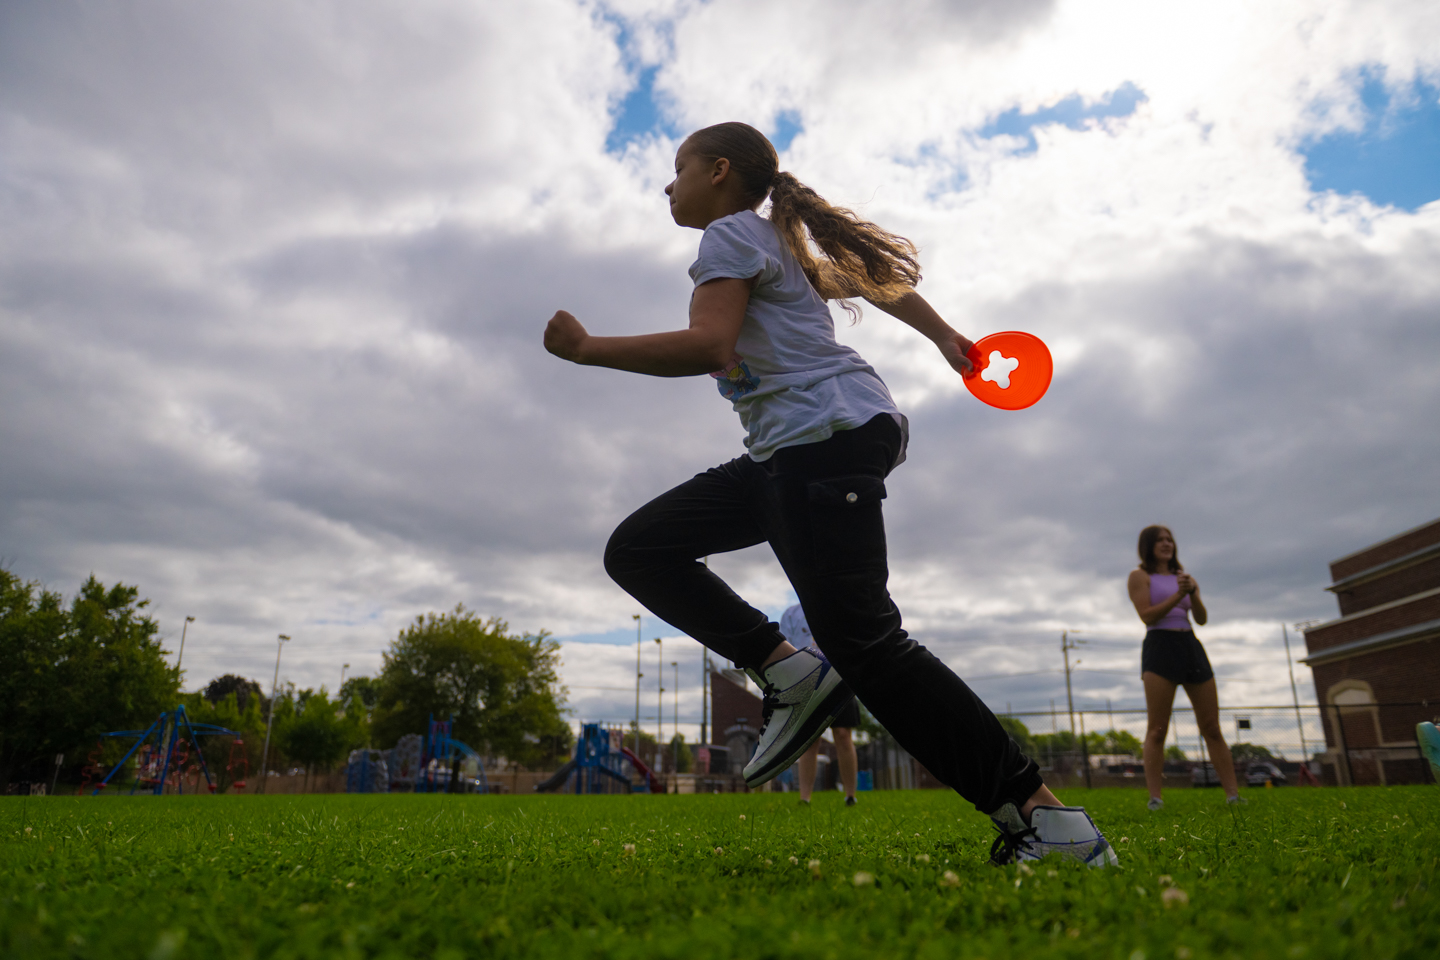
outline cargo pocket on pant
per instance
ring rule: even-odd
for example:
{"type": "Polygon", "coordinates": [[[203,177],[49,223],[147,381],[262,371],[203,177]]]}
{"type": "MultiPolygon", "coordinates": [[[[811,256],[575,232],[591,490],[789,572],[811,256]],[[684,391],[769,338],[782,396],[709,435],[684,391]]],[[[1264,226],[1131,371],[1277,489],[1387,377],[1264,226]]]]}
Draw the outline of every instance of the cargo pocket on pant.
{"type": "Polygon", "coordinates": [[[815,568],[819,573],[835,573],[865,570],[885,570],[887,560],[882,505],[886,492],[883,480],[868,474],[832,478],[807,484],[807,490],[815,568]]]}

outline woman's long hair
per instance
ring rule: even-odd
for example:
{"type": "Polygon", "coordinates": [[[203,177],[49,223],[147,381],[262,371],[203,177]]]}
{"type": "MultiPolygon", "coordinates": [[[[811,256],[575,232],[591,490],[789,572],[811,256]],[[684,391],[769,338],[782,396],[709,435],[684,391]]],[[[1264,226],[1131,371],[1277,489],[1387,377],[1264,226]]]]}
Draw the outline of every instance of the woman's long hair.
{"type": "Polygon", "coordinates": [[[856,309],[846,300],[859,296],[878,303],[891,303],[910,293],[922,278],[915,244],[856,216],[851,210],[833,206],[787,172],[778,171],[778,155],[770,141],[756,129],[741,122],[727,122],[697,130],[685,142],[701,156],[710,159],[726,158],[744,189],[744,199],[756,206],[770,196],[769,217],[804,271],[809,282],[823,298],[840,300],[847,311],[857,317],[856,309]]]}
{"type": "MultiPolygon", "coordinates": [[[[1161,533],[1170,534],[1173,543],[1175,537],[1168,527],[1161,525],[1151,525],[1143,529],[1139,536],[1137,549],[1142,569],[1151,575],[1158,572],[1159,561],[1154,557],[1154,549],[1161,533]]],[[[1178,546],[1169,563],[1168,573],[1177,574],[1183,571],[1183,567],[1178,559],[1178,546]]]]}

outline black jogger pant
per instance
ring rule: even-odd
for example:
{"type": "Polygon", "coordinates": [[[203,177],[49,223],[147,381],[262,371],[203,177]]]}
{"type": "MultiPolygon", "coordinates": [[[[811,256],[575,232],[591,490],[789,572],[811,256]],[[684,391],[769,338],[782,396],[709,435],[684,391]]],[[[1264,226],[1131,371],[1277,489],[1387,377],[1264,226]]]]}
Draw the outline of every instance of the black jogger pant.
{"type": "Polygon", "coordinates": [[[1037,768],[1021,751],[985,704],[943,663],[907,635],[887,589],[888,571],[881,501],[885,496],[884,479],[900,453],[901,432],[893,417],[881,414],[859,428],[838,432],[826,441],[784,448],[760,464],[744,456],[704,472],[641,507],[617,528],[606,547],[605,566],[611,577],[655,615],[741,666],[758,667],[784,638],[763,613],[748,605],[699,560],[704,557],[768,542],[795,589],[816,642],[860,700],[908,752],[983,813],[991,813],[1008,801],[1021,805],[1043,784],[1037,768]]]}

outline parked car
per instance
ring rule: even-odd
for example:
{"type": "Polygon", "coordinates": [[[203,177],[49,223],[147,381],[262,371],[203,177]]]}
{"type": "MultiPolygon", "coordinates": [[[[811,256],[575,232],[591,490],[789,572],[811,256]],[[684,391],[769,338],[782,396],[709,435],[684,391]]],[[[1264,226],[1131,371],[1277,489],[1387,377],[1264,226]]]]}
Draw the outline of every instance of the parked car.
{"type": "Polygon", "coordinates": [[[1268,782],[1276,786],[1284,785],[1288,782],[1286,776],[1274,763],[1267,761],[1253,761],[1247,768],[1245,777],[1247,786],[1263,786],[1268,782]]]}
{"type": "Polygon", "coordinates": [[[1192,764],[1191,771],[1192,786],[1197,787],[1220,786],[1220,782],[1217,771],[1209,761],[1192,764]]]}

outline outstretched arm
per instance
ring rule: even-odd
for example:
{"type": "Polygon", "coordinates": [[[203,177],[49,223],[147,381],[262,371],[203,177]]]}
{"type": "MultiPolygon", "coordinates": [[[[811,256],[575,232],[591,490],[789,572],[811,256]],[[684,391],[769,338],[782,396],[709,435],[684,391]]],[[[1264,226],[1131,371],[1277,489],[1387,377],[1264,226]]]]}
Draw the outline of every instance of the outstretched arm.
{"type": "Polygon", "coordinates": [[[706,282],[695,289],[691,301],[689,327],[683,330],[632,336],[591,336],[574,316],[560,310],[550,319],[544,334],[544,345],[553,355],[580,364],[602,366],[660,377],[679,377],[701,375],[722,369],[733,356],[754,280],[724,278],[706,282]]]}
{"type": "Polygon", "coordinates": [[[973,368],[973,364],[965,355],[974,343],[957,332],[917,292],[913,291],[898,300],[888,303],[869,301],[874,306],[915,329],[934,343],[948,362],[958,373],[965,374],[973,368]]]}

